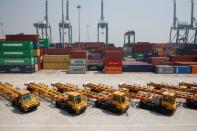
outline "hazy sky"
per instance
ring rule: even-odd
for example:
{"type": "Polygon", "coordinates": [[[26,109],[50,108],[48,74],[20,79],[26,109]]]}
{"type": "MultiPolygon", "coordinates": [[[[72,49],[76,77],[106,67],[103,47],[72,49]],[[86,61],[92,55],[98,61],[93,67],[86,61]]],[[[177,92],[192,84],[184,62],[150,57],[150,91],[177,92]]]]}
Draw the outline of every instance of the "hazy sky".
{"type": "MultiPolygon", "coordinates": [[[[136,34],[136,41],[163,42],[167,42],[169,38],[169,30],[172,24],[173,10],[173,0],[104,0],[104,13],[105,19],[109,24],[109,41],[119,46],[123,44],[123,34],[128,30],[135,30],[136,34]]],[[[33,27],[33,23],[43,20],[44,15],[45,4],[45,0],[0,0],[0,21],[4,22],[4,27],[7,34],[21,33],[22,32],[26,34],[31,34],[36,32],[35,28],[33,27]]],[[[73,37],[74,41],[78,41],[78,18],[77,5],[79,4],[82,6],[81,11],[81,41],[87,41],[87,25],[89,25],[90,41],[97,41],[97,24],[100,18],[100,0],[70,0],[70,20],[72,24],[73,28],[73,37]]],[[[54,42],[59,42],[59,38],[58,25],[61,19],[61,0],[49,0],[49,21],[52,27],[52,34],[54,42]]],[[[177,15],[180,21],[190,22],[190,0],[177,0],[177,15]]],[[[195,17],[197,17],[197,0],[193,0],[195,1],[195,17]]]]}

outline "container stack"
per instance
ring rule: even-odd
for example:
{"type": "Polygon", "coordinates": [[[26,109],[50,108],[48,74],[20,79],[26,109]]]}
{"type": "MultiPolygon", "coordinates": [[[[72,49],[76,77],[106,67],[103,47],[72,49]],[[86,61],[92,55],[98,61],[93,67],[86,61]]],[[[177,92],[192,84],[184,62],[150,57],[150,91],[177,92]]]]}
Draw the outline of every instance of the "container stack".
{"type": "Polygon", "coordinates": [[[74,50],[70,51],[70,64],[68,72],[70,74],[84,74],[86,73],[87,59],[87,52],[84,50],[74,50]]]}
{"type": "Polygon", "coordinates": [[[93,51],[89,51],[88,56],[87,70],[90,71],[103,71],[103,63],[102,52],[99,50],[95,50],[93,51]]]}
{"type": "Polygon", "coordinates": [[[69,64],[69,59],[70,61],[69,55],[44,55],[43,60],[43,69],[46,70],[68,70],[69,64]]]}
{"type": "Polygon", "coordinates": [[[166,65],[167,63],[167,59],[168,61],[167,57],[149,57],[147,60],[147,62],[153,65],[166,65]]]}
{"type": "Polygon", "coordinates": [[[103,54],[104,56],[104,73],[107,74],[121,74],[122,72],[122,61],[123,55],[123,51],[122,49],[106,50],[108,49],[104,50],[103,54]]]}
{"type": "Polygon", "coordinates": [[[33,42],[29,41],[20,41],[22,42],[16,41],[0,41],[0,57],[1,55],[0,62],[0,72],[5,73],[32,73],[38,70],[37,67],[37,60],[35,56],[34,58],[34,53],[33,42]]]}
{"type": "Polygon", "coordinates": [[[160,57],[165,57],[167,54],[167,44],[163,43],[157,43],[153,44],[153,49],[157,51],[157,56],[160,57]]]}
{"type": "Polygon", "coordinates": [[[20,34],[18,35],[6,35],[6,41],[1,41],[1,54],[2,54],[0,59],[1,63],[1,72],[20,73],[32,73],[36,71],[38,71],[38,57],[40,56],[39,43],[39,36],[37,35],[28,35],[20,34]]]}
{"type": "Polygon", "coordinates": [[[133,51],[133,57],[138,61],[144,61],[144,52],[151,52],[152,50],[152,44],[151,44],[148,42],[138,42],[135,46],[134,44],[133,51]]]}

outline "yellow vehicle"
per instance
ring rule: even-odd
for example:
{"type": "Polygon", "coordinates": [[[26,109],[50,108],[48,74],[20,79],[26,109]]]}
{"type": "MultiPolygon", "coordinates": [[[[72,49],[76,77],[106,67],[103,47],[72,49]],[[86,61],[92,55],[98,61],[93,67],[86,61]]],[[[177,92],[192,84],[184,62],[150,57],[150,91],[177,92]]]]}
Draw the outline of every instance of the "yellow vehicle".
{"type": "Polygon", "coordinates": [[[157,83],[151,82],[146,84],[149,86],[153,86],[155,89],[166,90],[172,90],[176,92],[176,98],[182,98],[186,100],[186,104],[188,107],[197,109],[197,85],[196,83],[192,83],[180,82],[179,85],[175,85],[162,83],[157,83]]]}
{"type": "Polygon", "coordinates": [[[37,84],[38,83],[30,82],[32,83],[28,83],[24,84],[26,85],[28,90],[36,94],[36,95],[43,96],[41,97],[47,100],[54,101],[55,101],[56,106],[59,108],[66,109],[69,113],[74,114],[79,114],[84,113],[87,107],[87,100],[83,99],[82,95],[81,94],[77,92],[73,92],[61,93],[53,89],[47,87],[49,86],[46,85],[41,83],[37,84]]]}
{"type": "Polygon", "coordinates": [[[12,102],[12,105],[16,107],[22,112],[27,112],[37,109],[37,107],[38,107],[40,103],[39,100],[32,96],[29,91],[25,90],[21,90],[14,88],[11,84],[7,83],[1,83],[0,81],[0,96],[1,96],[8,100],[12,102]]]}
{"type": "Polygon", "coordinates": [[[177,107],[176,102],[176,94],[173,92],[159,90],[153,89],[146,87],[134,85],[132,85],[124,84],[124,83],[119,85],[119,87],[121,90],[125,89],[123,90],[127,91],[127,95],[129,98],[136,99],[140,99],[140,104],[138,105],[142,108],[144,108],[154,110],[163,114],[166,114],[171,115],[175,112],[177,107]]]}
{"type": "MultiPolygon", "coordinates": [[[[97,93],[99,92],[94,92],[88,88],[88,84],[85,89],[78,88],[76,85],[68,84],[56,83],[51,85],[55,87],[53,88],[57,88],[59,92],[75,91],[81,93],[87,96],[88,98],[96,100],[95,101],[95,106],[103,109],[108,110],[114,113],[123,113],[127,111],[129,107],[129,103],[128,99],[126,99],[125,93],[121,92],[117,90],[118,91],[108,92],[103,92],[97,93]]],[[[98,90],[97,91],[99,90],[99,86],[97,86],[98,90]]],[[[85,83],[84,86],[86,85],[85,83]]]]}

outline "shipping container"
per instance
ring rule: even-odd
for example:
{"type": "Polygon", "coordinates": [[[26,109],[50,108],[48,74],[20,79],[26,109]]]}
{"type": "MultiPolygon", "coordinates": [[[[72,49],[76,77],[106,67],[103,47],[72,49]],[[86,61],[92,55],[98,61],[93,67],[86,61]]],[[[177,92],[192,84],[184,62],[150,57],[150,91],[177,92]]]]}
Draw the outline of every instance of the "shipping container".
{"type": "Polygon", "coordinates": [[[168,58],[166,57],[149,57],[148,59],[147,57],[147,62],[154,65],[166,65],[168,58]]]}
{"type": "Polygon", "coordinates": [[[187,74],[191,73],[191,67],[189,66],[174,66],[174,73],[179,74],[187,74]]]}
{"type": "Polygon", "coordinates": [[[170,61],[173,62],[197,62],[197,56],[193,56],[185,55],[183,56],[170,56],[170,61]]]}
{"type": "Polygon", "coordinates": [[[73,66],[86,66],[87,64],[87,60],[85,59],[70,59],[70,65],[73,66]]]}
{"type": "Polygon", "coordinates": [[[87,52],[84,50],[71,50],[70,53],[70,58],[73,59],[87,59],[87,52]]]}
{"type": "Polygon", "coordinates": [[[122,65],[122,59],[116,59],[108,58],[104,58],[104,66],[109,66],[107,67],[111,66],[116,67],[121,67],[122,65]]]}
{"type": "Polygon", "coordinates": [[[35,34],[29,35],[18,34],[20,35],[6,35],[6,40],[9,41],[31,41],[38,42],[39,40],[39,35],[35,34]]]}
{"type": "Polygon", "coordinates": [[[123,57],[123,52],[121,51],[104,51],[103,54],[104,58],[108,58],[117,59],[122,59],[123,57]]]}
{"type": "Polygon", "coordinates": [[[123,72],[153,72],[153,65],[145,62],[123,62],[123,64],[122,68],[123,72]]]}
{"type": "Polygon", "coordinates": [[[5,57],[10,58],[21,58],[34,57],[34,50],[0,50],[0,57],[7,58],[5,57]]]}
{"type": "Polygon", "coordinates": [[[41,39],[40,38],[39,43],[41,49],[45,49],[49,48],[49,40],[47,39],[41,39]]]}
{"type": "Polygon", "coordinates": [[[192,70],[192,74],[197,74],[197,65],[191,65],[192,70]]]}
{"type": "Polygon", "coordinates": [[[46,63],[69,63],[70,59],[69,55],[44,55],[43,58],[43,62],[46,63]]]}
{"type": "Polygon", "coordinates": [[[33,65],[0,65],[0,73],[34,73],[35,71],[35,66],[33,65]]]}
{"type": "Polygon", "coordinates": [[[103,71],[103,67],[104,69],[103,64],[88,64],[87,69],[89,71],[103,71]]]}
{"type": "Polygon", "coordinates": [[[34,49],[34,56],[38,57],[39,55],[40,57],[40,49],[34,49]]]}
{"type": "Polygon", "coordinates": [[[33,57],[29,57],[31,58],[0,58],[0,65],[35,65],[36,63],[36,59],[33,57]]]}
{"type": "Polygon", "coordinates": [[[0,50],[32,50],[33,48],[33,42],[29,41],[0,41],[0,50]]]}
{"type": "Polygon", "coordinates": [[[104,73],[107,74],[121,74],[122,72],[122,67],[114,67],[108,66],[110,67],[105,66],[104,69],[104,73]]]}
{"type": "Polygon", "coordinates": [[[69,66],[69,68],[68,73],[71,74],[85,74],[86,72],[86,66],[69,66]]]}
{"type": "Polygon", "coordinates": [[[154,69],[155,73],[162,74],[173,74],[174,72],[174,67],[173,66],[165,65],[155,65],[154,69]]]}
{"type": "Polygon", "coordinates": [[[43,63],[43,69],[46,70],[68,70],[69,66],[69,63],[43,63]]]}

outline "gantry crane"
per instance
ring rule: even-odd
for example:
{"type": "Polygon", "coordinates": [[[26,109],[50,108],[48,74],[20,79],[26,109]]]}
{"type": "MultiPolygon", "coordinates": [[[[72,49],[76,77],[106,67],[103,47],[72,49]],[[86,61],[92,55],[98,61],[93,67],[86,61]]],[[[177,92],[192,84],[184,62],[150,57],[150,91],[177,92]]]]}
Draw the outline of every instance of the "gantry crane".
{"type": "Polygon", "coordinates": [[[101,0],[101,19],[98,23],[97,32],[97,41],[100,42],[100,30],[105,29],[105,44],[108,45],[108,40],[109,34],[108,36],[109,30],[108,24],[104,19],[104,6],[103,8],[104,4],[103,0],[101,0]]]}
{"type": "Polygon", "coordinates": [[[84,113],[87,107],[87,101],[83,99],[81,94],[77,92],[70,92],[64,93],[64,94],[57,91],[48,87],[48,86],[42,83],[36,84],[38,83],[31,82],[30,83],[26,83],[25,86],[27,86],[27,89],[32,92],[39,96],[40,96],[45,99],[52,101],[55,101],[56,106],[60,108],[66,109],[69,113],[74,114],[79,114],[84,113]]]}
{"type": "Polygon", "coordinates": [[[124,47],[129,47],[135,44],[135,31],[131,30],[132,31],[127,31],[124,35],[124,47]],[[132,39],[132,40],[131,41],[131,39],[132,39]]]}
{"type": "MultiPolygon", "coordinates": [[[[110,92],[111,93],[103,92],[104,93],[93,92],[92,90],[85,88],[87,89],[81,89],[76,86],[77,85],[69,84],[55,83],[51,85],[53,86],[59,90],[60,92],[71,91],[75,91],[83,94],[92,99],[96,99],[95,104],[96,107],[111,111],[111,112],[115,113],[119,113],[121,114],[127,111],[129,107],[129,103],[127,99],[126,101],[125,94],[122,92],[118,91],[110,92]]],[[[84,85],[85,87],[85,84],[84,85]]]]}
{"type": "Polygon", "coordinates": [[[32,96],[29,91],[25,90],[22,90],[14,88],[11,84],[7,83],[4,83],[0,82],[0,96],[12,102],[12,105],[19,109],[22,112],[27,112],[35,110],[40,104],[39,100],[32,96]]]}
{"type": "Polygon", "coordinates": [[[195,44],[197,43],[196,39],[197,37],[197,25],[195,25],[193,24],[197,21],[196,20],[194,16],[194,0],[191,0],[191,20],[190,24],[188,24],[184,22],[179,22],[177,17],[176,14],[176,0],[173,0],[174,9],[173,16],[173,24],[170,30],[170,38],[169,43],[190,43],[188,42],[195,44]],[[190,38],[188,37],[193,36],[190,38]],[[174,37],[173,35],[174,33],[174,37]],[[191,34],[192,33],[194,34],[191,34]]]}
{"type": "Polygon", "coordinates": [[[33,24],[33,25],[36,29],[37,34],[39,35],[41,39],[49,39],[49,42],[52,43],[52,40],[51,27],[48,21],[48,1],[46,1],[45,6],[45,14],[46,12],[44,19],[44,21],[38,22],[33,24]]]}
{"type": "Polygon", "coordinates": [[[72,27],[71,23],[69,19],[69,0],[66,1],[66,22],[64,19],[64,3],[63,1],[65,0],[62,0],[62,22],[59,23],[59,29],[60,43],[62,43],[65,48],[65,30],[67,30],[68,46],[72,46],[72,27]]]}

